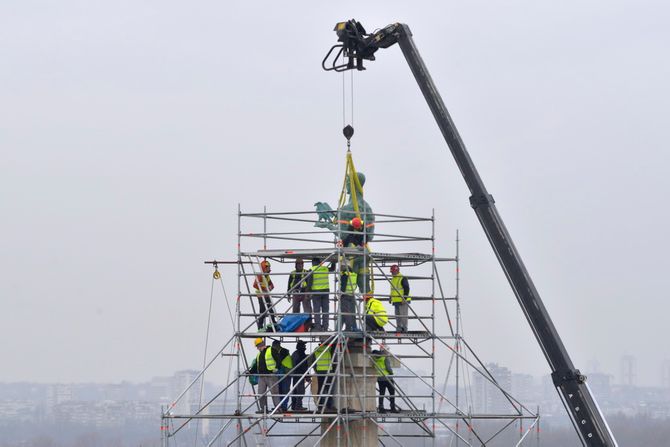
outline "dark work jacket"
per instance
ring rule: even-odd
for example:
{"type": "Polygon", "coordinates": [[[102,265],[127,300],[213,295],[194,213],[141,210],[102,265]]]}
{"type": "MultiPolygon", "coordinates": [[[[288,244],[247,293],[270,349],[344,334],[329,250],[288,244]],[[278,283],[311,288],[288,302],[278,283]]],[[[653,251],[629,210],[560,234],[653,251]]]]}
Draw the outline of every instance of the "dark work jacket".
{"type": "Polygon", "coordinates": [[[299,365],[299,363],[303,361],[307,356],[306,351],[300,351],[296,350],[291,355],[294,367],[292,371],[293,375],[298,377],[303,375],[307,371],[309,364],[307,361],[299,365]]]}
{"type": "Polygon", "coordinates": [[[287,290],[288,291],[293,294],[293,293],[297,294],[306,292],[307,287],[307,281],[304,281],[298,286],[293,289],[301,280],[305,278],[309,271],[304,269],[300,272],[295,270],[290,273],[287,290]]]}
{"type": "MultiPolygon", "coordinates": [[[[342,241],[343,247],[348,247],[350,243],[357,247],[362,247],[364,244],[364,233],[360,232],[356,232],[352,234],[347,234],[343,237],[342,241]]],[[[352,231],[354,230],[349,230],[352,231]]]]}
{"type": "Polygon", "coordinates": [[[401,283],[403,290],[403,294],[406,298],[409,295],[410,291],[409,283],[407,279],[407,277],[403,276],[401,283]]]}

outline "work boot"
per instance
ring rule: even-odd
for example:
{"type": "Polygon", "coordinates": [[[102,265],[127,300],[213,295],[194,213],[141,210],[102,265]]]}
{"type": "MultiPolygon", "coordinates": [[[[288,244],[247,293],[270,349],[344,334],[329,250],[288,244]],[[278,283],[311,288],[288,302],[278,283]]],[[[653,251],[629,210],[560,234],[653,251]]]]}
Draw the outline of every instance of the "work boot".
{"type": "Polygon", "coordinates": [[[393,406],[390,411],[392,412],[390,413],[400,413],[401,410],[396,406],[393,406]]]}
{"type": "Polygon", "coordinates": [[[379,408],[378,409],[378,413],[383,414],[387,413],[387,410],[385,408],[381,407],[379,408]]]}

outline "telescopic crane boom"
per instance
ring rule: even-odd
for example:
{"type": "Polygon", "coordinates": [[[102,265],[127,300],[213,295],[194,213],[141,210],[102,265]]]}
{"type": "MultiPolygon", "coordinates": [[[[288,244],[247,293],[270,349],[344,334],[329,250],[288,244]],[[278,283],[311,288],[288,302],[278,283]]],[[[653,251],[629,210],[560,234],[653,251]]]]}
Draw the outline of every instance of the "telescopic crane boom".
{"type": "Polygon", "coordinates": [[[586,382],[586,377],[575,368],[565,347],[496,208],[493,198],[488,192],[474,165],[412,38],[412,34],[407,24],[395,23],[373,33],[367,33],[359,22],[352,20],[336,24],[335,29],[339,42],[330,49],[322,63],[323,68],[328,71],[364,70],[363,61],[374,61],[376,50],[386,48],[398,43],[471,193],[470,202],[484,230],[552,371],[552,378],[578,434],[584,446],[603,447],[616,447],[617,443],[586,382]]]}

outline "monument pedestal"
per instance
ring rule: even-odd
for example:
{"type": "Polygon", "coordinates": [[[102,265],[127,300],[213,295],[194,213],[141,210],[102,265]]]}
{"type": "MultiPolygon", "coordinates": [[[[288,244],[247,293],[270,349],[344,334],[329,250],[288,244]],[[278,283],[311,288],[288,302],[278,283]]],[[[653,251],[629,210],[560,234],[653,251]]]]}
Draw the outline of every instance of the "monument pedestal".
{"type": "MultiPolygon", "coordinates": [[[[343,362],[340,367],[341,377],[335,382],[333,392],[335,406],[339,409],[349,409],[349,414],[357,419],[340,421],[340,426],[335,425],[320,442],[320,447],[338,447],[338,432],[341,446],[366,447],[378,447],[378,428],[372,421],[356,418],[364,408],[368,412],[376,412],[376,386],[377,376],[374,364],[363,352],[363,340],[355,341],[350,340],[344,354],[343,362]]],[[[334,420],[330,419],[321,422],[321,433],[325,432],[334,420]]]]}

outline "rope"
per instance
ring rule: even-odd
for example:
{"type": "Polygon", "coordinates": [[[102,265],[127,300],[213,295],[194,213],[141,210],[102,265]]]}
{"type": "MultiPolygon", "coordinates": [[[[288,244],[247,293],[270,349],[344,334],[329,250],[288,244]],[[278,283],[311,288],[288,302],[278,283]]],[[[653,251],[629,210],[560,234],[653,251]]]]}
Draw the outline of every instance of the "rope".
{"type": "MultiPolygon", "coordinates": [[[[222,289],[224,295],[224,299],[231,321],[231,328],[235,328],[235,323],[229,302],[224,283],[222,279],[220,273],[217,278],[216,274],[219,271],[217,270],[214,277],[215,279],[219,279],[222,289]]],[[[226,383],[229,383],[232,369],[232,359],[228,364],[228,369],[226,379],[226,383]]],[[[224,408],[226,407],[228,398],[228,390],[225,391],[223,398],[223,404],[224,408]]],[[[234,353],[235,348],[232,344],[230,348],[230,354],[234,353]]]]}
{"type": "MultiPolygon", "coordinates": [[[[350,123],[353,127],[354,123],[354,70],[349,70],[350,74],[350,123]]],[[[342,127],[345,127],[346,123],[346,84],[346,72],[342,72],[342,127]]]]}
{"type": "Polygon", "coordinates": [[[343,71],[342,76],[342,127],[345,127],[346,123],[346,101],[345,90],[346,92],[345,83],[345,74],[343,71]]]}
{"type": "Polygon", "coordinates": [[[350,77],[351,91],[351,124],[353,128],[354,122],[354,70],[350,70],[351,78],[350,77]]]}
{"type": "MultiPolygon", "coordinates": [[[[198,408],[201,408],[204,389],[205,377],[204,370],[206,366],[207,360],[208,343],[209,339],[211,319],[213,299],[214,284],[215,280],[222,278],[215,263],[215,271],[212,278],[210,291],[210,295],[208,315],[203,362],[203,373],[201,378],[199,398],[198,408]]],[[[200,426],[200,419],[198,419],[196,423],[196,429],[194,439],[194,447],[197,447],[198,434],[200,426]]]]}

